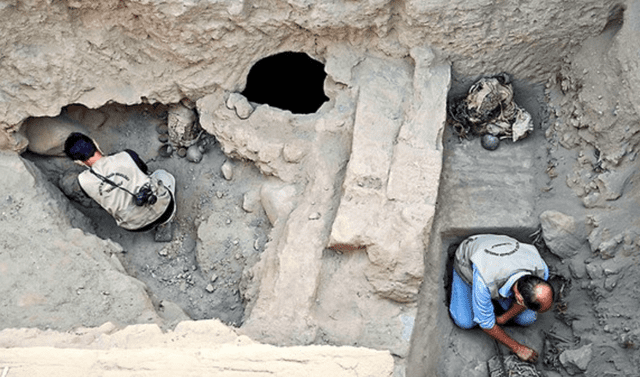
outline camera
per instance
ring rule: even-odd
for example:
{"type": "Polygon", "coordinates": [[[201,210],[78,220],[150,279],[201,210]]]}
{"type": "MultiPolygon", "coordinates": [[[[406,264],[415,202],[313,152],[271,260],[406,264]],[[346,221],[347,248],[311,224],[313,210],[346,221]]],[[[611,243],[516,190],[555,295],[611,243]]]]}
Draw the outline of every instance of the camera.
{"type": "Polygon", "coordinates": [[[157,202],[157,197],[152,190],[148,185],[143,185],[140,189],[134,196],[134,201],[137,206],[143,206],[147,204],[152,205],[157,202]]]}

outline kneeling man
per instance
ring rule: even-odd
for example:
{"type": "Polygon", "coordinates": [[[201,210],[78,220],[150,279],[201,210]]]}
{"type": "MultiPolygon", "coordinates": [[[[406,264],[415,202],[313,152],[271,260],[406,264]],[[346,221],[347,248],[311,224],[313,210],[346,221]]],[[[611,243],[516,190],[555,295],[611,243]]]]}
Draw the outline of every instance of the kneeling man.
{"type": "MultiPolygon", "coordinates": [[[[64,148],[65,154],[73,160],[87,167],[87,170],[79,174],[72,184],[79,185],[80,189],[109,213],[115,220],[118,226],[130,231],[147,231],[170,222],[176,210],[175,199],[175,178],[169,173],[164,170],[160,169],[150,174],[147,166],[134,151],[129,150],[111,155],[102,155],[95,142],[89,137],[81,133],[72,133],[66,140],[64,148]]],[[[78,191],[68,188],[64,191],[78,191]]]]}
{"type": "Polygon", "coordinates": [[[450,313],[456,325],[467,330],[478,325],[488,334],[512,350],[523,361],[536,362],[538,355],[536,351],[515,341],[500,327],[511,320],[522,327],[534,324],[538,313],[544,313],[552,307],[554,296],[553,288],[547,281],[549,274],[548,267],[539,254],[535,246],[522,243],[508,236],[487,234],[468,237],[458,248],[455,256],[450,309],[450,313]],[[506,312],[496,318],[492,300],[496,300],[506,312]]]}

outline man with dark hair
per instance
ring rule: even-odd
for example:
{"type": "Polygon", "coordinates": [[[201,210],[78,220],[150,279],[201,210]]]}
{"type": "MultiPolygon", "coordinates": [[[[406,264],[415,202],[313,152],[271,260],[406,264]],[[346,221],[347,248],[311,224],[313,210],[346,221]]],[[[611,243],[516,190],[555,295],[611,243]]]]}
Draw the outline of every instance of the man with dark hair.
{"type": "MultiPolygon", "coordinates": [[[[81,191],[87,195],[113,216],[118,226],[130,231],[148,231],[159,225],[167,224],[172,218],[176,209],[174,197],[175,193],[175,178],[164,170],[160,169],[150,174],[147,166],[134,151],[128,150],[112,155],[107,156],[103,155],[95,141],[86,135],[76,132],[69,135],[65,142],[64,151],[69,158],[89,169],[83,172],[71,183],[79,185],[81,191]]],[[[75,191],[71,189],[65,191],[75,191]]]]}
{"type": "Polygon", "coordinates": [[[536,351],[519,343],[509,336],[500,326],[510,321],[522,326],[534,324],[538,313],[544,313],[552,307],[554,296],[553,288],[547,281],[550,272],[534,245],[524,244],[508,236],[487,234],[469,237],[460,244],[455,255],[450,308],[451,317],[458,326],[465,329],[470,329],[478,325],[488,334],[512,350],[523,361],[536,362],[538,355],[536,351]],[[505,312],[496,317],[492,300],[496,300],[505,312]]]}

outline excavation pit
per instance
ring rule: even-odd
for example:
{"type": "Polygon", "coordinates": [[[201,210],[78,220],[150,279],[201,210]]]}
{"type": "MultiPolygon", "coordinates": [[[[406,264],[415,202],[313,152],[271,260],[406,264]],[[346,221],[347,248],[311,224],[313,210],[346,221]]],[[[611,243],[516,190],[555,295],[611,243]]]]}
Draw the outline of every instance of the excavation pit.
{"type": "MultiPolygon", "coordinates": [[[[204,133],[199,142],[206,148],[199,164],[180,156],[174,146],[173,153],[167,153],[168,144],[158,140],[158,132],[167,121],[168,106],[159,104],[130,106],[112,104],[94,110],[78,105],[66,106],[55,120],[84,131],[97,141],[104,153],[111,154],[130,149],[138,153],[152,171],[162,168],[175,175],[177,211],[169,233],[171,242],[156,242],[153,232],[133,233],[118,227],[112,217],[95,203],[87,207],[72,199],[70,204],[87,218],[88,222],[72,216],[72,224],[78,225],[86,232],[119,244],[123,250],[115,254],[129,275],[145,283],[158,313],[171,312],[175,320],[188,318],[196,320],[216,318],[227,324],[238,326],[242,324],[245,304],[241,286],[243,272],[255,264],[264,248],[271,225],[263,210],[257,205],[251,213],[242,208],[245,194],[258,190],[265,179],[251,163],[231,159],[223,154],[213,136],[204,133]],[[234,173],[228,180],[221,170],[223,165],[234,173]],[[177,305],[187,316],[180,315],[173,304],[177,305]]],[[[66,173],[83,171],[66,157],[53,157],[27,152],[22,155],[34,163],[55,187],[66,173]]]]}

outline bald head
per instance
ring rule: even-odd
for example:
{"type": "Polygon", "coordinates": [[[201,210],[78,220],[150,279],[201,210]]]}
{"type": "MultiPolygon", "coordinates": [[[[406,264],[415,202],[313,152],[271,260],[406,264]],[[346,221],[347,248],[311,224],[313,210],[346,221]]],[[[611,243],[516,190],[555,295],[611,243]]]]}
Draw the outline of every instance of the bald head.
{"type": "Polygon", "coordinates": [[[553,289],[549,283],[539,284],[539,285],[535,286],[534,291],[535,295],[535,299],[540,305],[540,309],[537,311],[542,313],[548,311],[552,307],[553,303],[554,294],[553,289]]]}
{"type": "Polygon", "coordinates": [[[552,286],[544,280],[532,275],[525,275],[516,282],[517,289],[521,295],[527,308],[531,309],[537,312],[547,312],[552,306],[554,298],[554,291],[552,286]]]}

